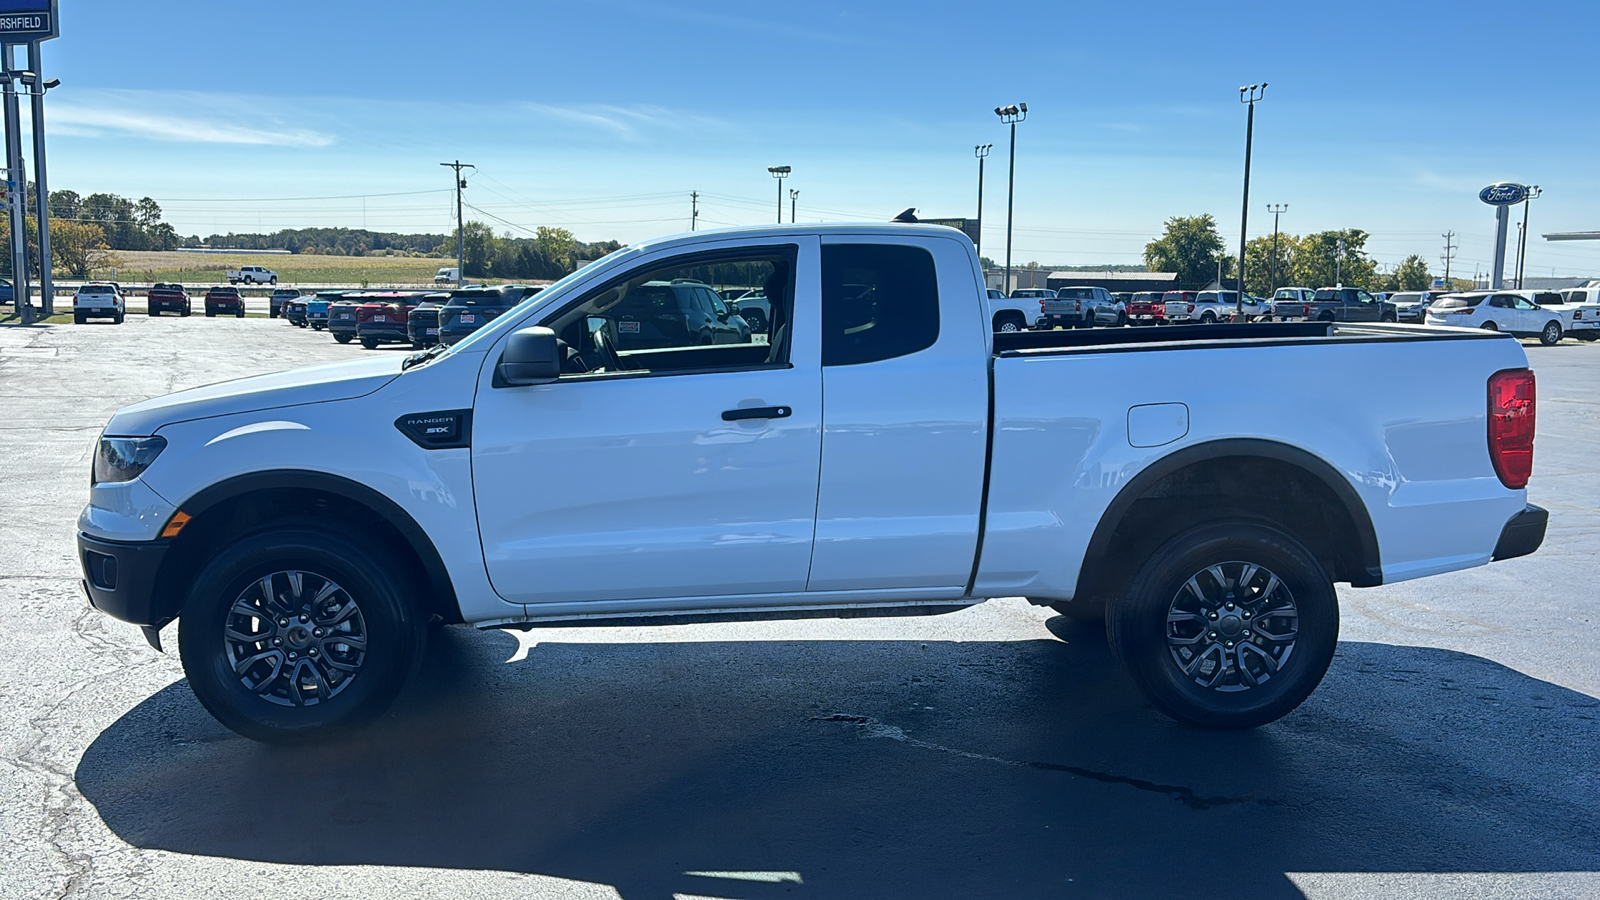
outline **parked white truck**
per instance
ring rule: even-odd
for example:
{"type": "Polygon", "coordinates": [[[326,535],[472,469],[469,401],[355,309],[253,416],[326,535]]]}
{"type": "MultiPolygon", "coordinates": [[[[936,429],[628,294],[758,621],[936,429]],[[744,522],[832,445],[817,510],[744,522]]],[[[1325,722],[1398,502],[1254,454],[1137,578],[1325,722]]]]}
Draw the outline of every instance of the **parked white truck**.
{"type": "Polygon", "coordinates": [[[421,654],[430,620],[502,629],[577,622],[953,611],[988,598],[1024,596],[1076,616],[1104,614],[1114,654],[1153,703],[1175,719],[1205,727],[1253,727],[1285,715],[1312,693],[1331,661],[1339,631],[1335,582],[1371,587],[1531,553],[1543,540],[1547,513],[1526,503],[1534,424],[1534,378],[1515,339],[1476,330],[1312,323],[994,334],[972,242],[947,227],[890,224],[771,227],[694,233],[625,248],[554,284],[454,346],[291,371],[180,392],[118,410],[100,437],[78,539],[85,589],[95,608],[143,627],[151,643],[176,619],[188,684],[226,726],[257,741],[309,742],[373,718],[391,702],[421,654]],[[772,302],[769,338],[703,345],[661,286],[708,284],[729,267],[751,276],[772,302]],[[1298,385],[1293,405],[1270,392],[1216,389],[1279,379],[1298,385]],[[1389,391],[1424,376],[1442,392],[1389,391]]]}
{"type": "Polygon", "coordinates": [[[225,273],[229,284],[277,284],[278,276],[276,272],[261,266],[252,266],[248,265],[236,270],[229,270],[225,273]]]}

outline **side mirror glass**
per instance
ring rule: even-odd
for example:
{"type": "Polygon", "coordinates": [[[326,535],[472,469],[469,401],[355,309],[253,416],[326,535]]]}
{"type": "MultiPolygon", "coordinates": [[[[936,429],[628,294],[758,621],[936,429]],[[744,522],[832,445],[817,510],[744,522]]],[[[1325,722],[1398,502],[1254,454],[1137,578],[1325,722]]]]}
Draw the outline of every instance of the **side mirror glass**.
{"type": "Polygon", "coordinates": [[[548,383],[558,379],[562,370],[562,361],[555,333],[547,327],[536,326],[519,330],[510,335],[497,365],[496,373],[500,382],[507,386],[522,386],[548,383]]]}

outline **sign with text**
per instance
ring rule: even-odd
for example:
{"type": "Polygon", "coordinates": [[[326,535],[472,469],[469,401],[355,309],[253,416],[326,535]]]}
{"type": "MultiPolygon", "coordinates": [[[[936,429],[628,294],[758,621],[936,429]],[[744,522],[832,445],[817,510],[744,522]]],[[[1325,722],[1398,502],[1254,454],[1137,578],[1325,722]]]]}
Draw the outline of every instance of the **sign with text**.
{"type": "Polygon", "coordinates": [[[58,0],[0,0],[0,43],[9,45],[22,44],[54,38],[59,35],[58,10],[58,0]]]}
{"type": "Polygon", "coordinates": [[[965,232],[975,243],[978,239],[978,221],[974,219],[951,217],[947,218],[918,218],[919,223],[941,225],[965,232]]]}

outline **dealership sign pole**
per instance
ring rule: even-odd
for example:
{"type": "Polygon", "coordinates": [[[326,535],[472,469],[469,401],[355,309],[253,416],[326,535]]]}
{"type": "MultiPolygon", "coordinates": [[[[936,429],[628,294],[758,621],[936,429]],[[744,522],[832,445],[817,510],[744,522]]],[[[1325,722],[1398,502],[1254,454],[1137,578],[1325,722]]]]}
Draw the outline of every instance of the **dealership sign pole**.
{"type": "Polygon", "coordinates": [[[38,187],[37,217],[41,258],[42,305],[46,316],[53,312],[48,235],[48,209],[42,116],[42,95],[49,85],[41,82],[40,42],[59,36],[58,0],[0,0],[0,82],[3,86],[8,208],[10,225],[14,307],[24,324],[31,324],[33,317],[27,268],[26,215],[27,172],[22,156],[17,81],[34,97],[32,105],[36,172],[35,183],[38,187]],[[29,69],[18,69],[15,60],[16,48],[24,45],[29,49],[29,69]]]}
{"type": "Polygon", "coordinates": [[[1488,186],[1481,190],[1479,196],[1482,202],[1496,207],[1496,236],[1490,288],[1494,290],[1504,289],[1504,271],[1509,220],[1508,207],[1522,202],[1528,197],[1528,188],[1520,184],[1505,182],[1499,182],[1488,186]]]}

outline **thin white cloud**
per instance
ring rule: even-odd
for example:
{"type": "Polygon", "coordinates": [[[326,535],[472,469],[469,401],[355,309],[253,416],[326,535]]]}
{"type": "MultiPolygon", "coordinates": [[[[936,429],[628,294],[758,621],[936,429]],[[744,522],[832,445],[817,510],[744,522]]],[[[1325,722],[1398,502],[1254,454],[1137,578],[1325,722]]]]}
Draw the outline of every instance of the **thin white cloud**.
{"type": "Polygon", "coordinates": [[[714,118],[656,106],[641,106],[587,105],[581,108],[529,102],[520,104],[520,108],[538,117],[587,129],[602,131],[620,139],[631,142],[644,141],[647,131],[680,131],[690,128],[723,127],[725,123],[714,118]]]}
{"type": "Polygon", "coordinates": [[[58,133],[86,136],[118,135],[164,141],[203,143],[321,147],[333,143],[333,136],[306,129],[272,129],[240,126],[194,117],[141,111],[131,108],[56,102],[49,111],[48,126],[58,133]]]}

